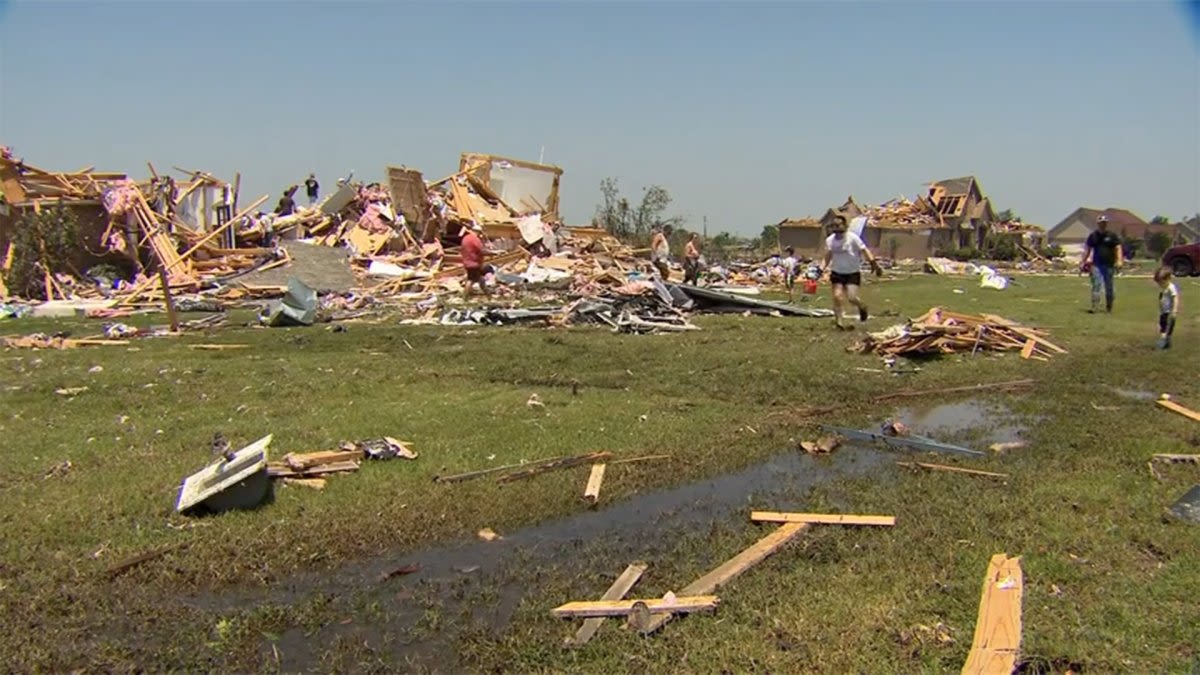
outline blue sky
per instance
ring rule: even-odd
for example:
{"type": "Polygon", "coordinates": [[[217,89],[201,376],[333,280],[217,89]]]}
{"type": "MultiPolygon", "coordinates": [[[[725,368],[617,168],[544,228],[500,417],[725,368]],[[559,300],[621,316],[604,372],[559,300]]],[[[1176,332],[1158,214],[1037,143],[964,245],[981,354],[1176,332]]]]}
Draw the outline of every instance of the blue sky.
{"type": "Polygon", "coordinates": [[[601,178],[613,175],[628,194],[657,182],[674,196],[671,213],[685,216],[692,227],[754,235],[768,222],[820,212],[850,195],[869,203],[917,193],[931,180],[974,174],[999,209],[1012,208],[1028,221],[1051,225],[1079,205],[1128,207],[1147,218],[1159,213],[1175,218],[1200,211],[1200,16],[1193,5],[1164,2],[569,2],[102,2],[0,2],[0,140],[33,165],[64,171],[86,166],[144,176],[148,159],[161,171],[173,165],[243,178],[243,200],[278,191],[314,169],[327,187],[353,168],[357,177],[379,180],[387,163],[417,167],[430,179],[455,171],[461,151],[487,152],[547,162],[563,166],[562,208],[569,224],[585,223],[595,211],[601,178]]]}

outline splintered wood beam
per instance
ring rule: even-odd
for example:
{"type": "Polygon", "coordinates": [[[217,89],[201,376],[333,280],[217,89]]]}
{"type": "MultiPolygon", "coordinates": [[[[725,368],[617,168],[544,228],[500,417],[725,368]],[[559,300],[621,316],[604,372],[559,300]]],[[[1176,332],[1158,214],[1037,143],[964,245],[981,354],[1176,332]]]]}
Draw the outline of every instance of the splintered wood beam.
{"type": "Polygon", "coordinates": [[[606,467],[605,463],[597,463],[592,466],[590,475],[585,488],[584,495],[584,499],[590,502],[594,503],[598,500],[598,496],[605,473],[606,467]]]}
{"type": "MultiPolygon", "coordinates": [[[[712,594],[720,587],[735,579],[748,569],[771,555],[810,526],[805,523],[786,523],[737,555],[693,582],[680,591],[680,595],[689,596],[712,594]]],[[[674,615],[669,613],[662,613],[654,616],[642,626],[629,625],[634,628],[645,634],[653,633],[672,619],[674,615]]]]}
{"type": "Polygon", "coordinates": [[[988,477],[1006,479],[1010,477],[1009,474],[984,471],[960,467],[930,463],[897,461],[897,465],[912,468],[921,468],[931,470],[960,473],[988,477]]]}
{"type": "Polygon", "coordinates": [[[753,511],[751,515],[751,520],[757,522],[796,523],[819,524],[852,525],[893,526],[895,522],[895,516],[826,514],[785,512],[753,511]]]}
{"type": "Polygon", "coordinates": [[[1194,421],[1200,422],[1200,413],[1197,412],[1169,400],[1161,399],[1156,402],[1159,406],[1177,413],[1194,421]]]}
{"type": "MultiPolygon", "coordinates": [[[[600,599],[607,601],[620,600],[628,593],[645,572],[649,565],[642,563],[635,563],[629,565],[626,569],[613,583],[600,599]]],[[[565,642],[566,647],[579,647],[588,643],[599,629],[604,621],[604,617],[586,618],[583,624],[573,638],[568,638],[565,642]]]]}
{"type": "Polygon", "coordinates": [[[559,459],[530,468],[504,475],[497,480],[502,483],[525,479],[550,471],[577,466],[583,464],[601,462],[609,458],[611,454],[607,452],[600,452],[559,459]]]}
{"type": "Polygon", "coordinates": [[[1000,553],[991,558],[983,586],[977,624],[971,649],[961,672],[965,675],[987,675],[1001,673],[1012,673],[1015,667],[1022,634],[1021,608],[1023,591],[1023,576],[1019,557],[1008,558],[1006,554],[1000,553]]]}
{"type": "Polygon", "coordinates": [[[704,596],[679,596],[671,600],[659,599],[585,601],[569,602],[550,611],[553,615],[560,618],[583,617],[627,616],[634,612],[637,605],[642,604],[650,611],[656,613],[668,612],[673,614],[690,613],[715,609],[719,603],[719,597],[711,595],[704,596]]]}

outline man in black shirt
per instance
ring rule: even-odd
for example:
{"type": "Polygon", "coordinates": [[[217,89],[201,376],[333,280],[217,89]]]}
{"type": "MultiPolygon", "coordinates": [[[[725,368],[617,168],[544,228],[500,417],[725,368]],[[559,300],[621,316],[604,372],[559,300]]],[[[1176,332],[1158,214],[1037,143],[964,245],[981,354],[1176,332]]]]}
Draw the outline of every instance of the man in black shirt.
{"type": "Polygon", "coordinates": [[[291,186],[284,193],[280,199],[275,212],[278,216],[287,216],[295,213],[295,203],[293,196],[296,190],[296,186],[291,186]]]}
{"type": "Polygon", "coordinates": [[[310,174],[304,183],[308,199],[309,205],[313,206],[317,201],[319,193],[319,184],[314,173],[310,173],[310,174]]]}
{"type": "Polygon", "coordinates": [[[1097,229],[1090,234],[1085,242],[1082,266],[1086,271],[1090,266],[1091,284],[1091,307],[1089,312],[1093,313],[1097,312],[1102,286],[1104,293],[1107,312],[1112,313],[1114,294],[1114,272],[1123,265],[1123,255],[1120,237],[1114,233],[1108,231],[1108,219],[1102,214],[1097,220],[1097,229]]]}

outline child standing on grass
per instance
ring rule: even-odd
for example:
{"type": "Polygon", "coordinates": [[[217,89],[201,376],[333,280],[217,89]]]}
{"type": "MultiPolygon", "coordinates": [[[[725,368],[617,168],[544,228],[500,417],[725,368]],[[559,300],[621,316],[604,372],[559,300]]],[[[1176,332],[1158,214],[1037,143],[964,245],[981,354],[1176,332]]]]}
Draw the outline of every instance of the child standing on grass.
{"type": "Polygon", "coordinates": [[[1154,280],[1160,286],[1159,301],[1159,318],[1160,338],[1158,344],[1159,349],[1170,349],[1172,336],[1179,307],[1179,292],[1177,287],[1172,281],[1172,271],[1168,268],[1162,267],[1155,271],[1154,280]]]}

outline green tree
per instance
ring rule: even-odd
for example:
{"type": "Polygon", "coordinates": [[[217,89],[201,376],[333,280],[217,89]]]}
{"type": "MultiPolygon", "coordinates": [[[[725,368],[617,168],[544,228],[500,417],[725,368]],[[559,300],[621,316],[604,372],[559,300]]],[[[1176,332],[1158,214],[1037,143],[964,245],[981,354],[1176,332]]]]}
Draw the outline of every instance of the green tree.
{"type": "Polygon", "coordinates": [[[1016,217],[1012,209],[1005,209],[998,213],[997,217],[1000,222],[1014,222],[1016,217]]]}
{"type": "Polygon", "coordinates": [[[780,244],[779,239],[780,231],[778,225],[773,224],[764,226],[759,237],[759,246],[765,250],[777,250],[780,244]]]}
{"type": "Polygon", "coordinates": [[[1152,232],[1145,238],[1145,247],[1147,252],[1157,257],[1161,256],[1166,250],[1170,248],[1173,242],[1171,236],[1165,232],[1152,232]]]}
{"type": "Polygon", "coordinates": [[[1170,223],[1170,219],[1168,217],[1161,215],[1156,215],[1150,220],[1150,224],[1159,225],[1165,225],[1170,223]]]}
{"type": "Polygon", "coordinates": [[[620,193],[616,179],[611,177],[601,180],[602,203],[597,206],[595,222],[617,238],[643,240],[647,238],[652,227],[656,225],[678,227],[684,223],[684,219],[678,216],[666,217],[664,215],[672,200],[667,190],[656,184],[643,189],[641,200],[635,205],[620,193]]]}
{"type": "Polygon", "coordinates": [[[10,292],[28,298],[50,298],[45,281],[54,272],[69,269],[71,258],[80,246],[77,221],[74,212],[59,205],[36,212],[28,212],[21,216],[12,231],[11,247],[13,258],[11,267],[4,275],[4,282],[10,292]]]}

